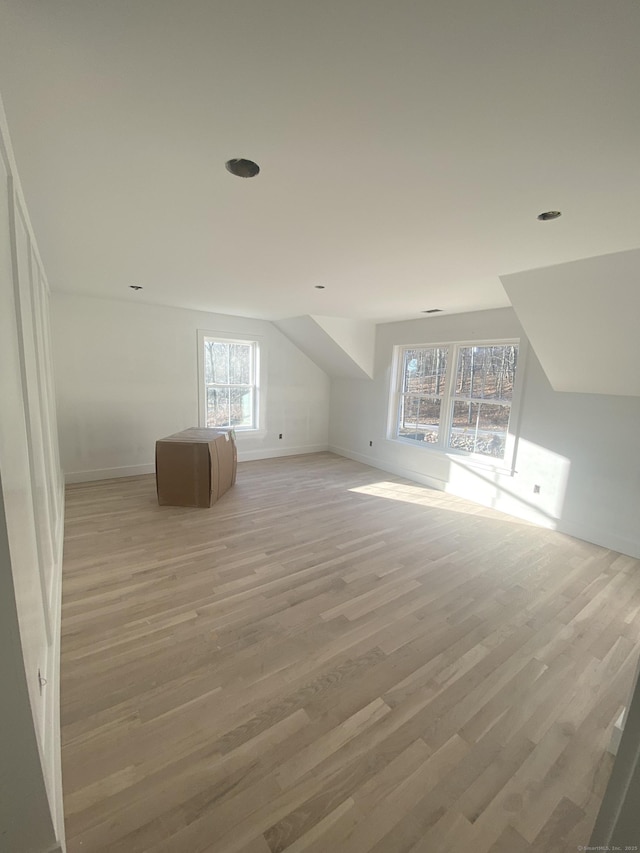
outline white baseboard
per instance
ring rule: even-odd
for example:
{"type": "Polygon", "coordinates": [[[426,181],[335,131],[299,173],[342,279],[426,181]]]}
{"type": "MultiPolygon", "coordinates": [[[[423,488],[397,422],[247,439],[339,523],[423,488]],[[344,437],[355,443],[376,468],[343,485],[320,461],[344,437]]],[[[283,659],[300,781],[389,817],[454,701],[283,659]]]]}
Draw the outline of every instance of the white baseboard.
{"type": "MultiPolygon", "coordinates": [[[[560,519],[554,526],[557,531],[565,534],[635,558],[640,558],[640,542],[626,537],[622,537],[605,530],[564,522],[560,519]]],[[[374,457],[359,453],[334,445],[329,445],[330,451],[370,466],[442,491],[448,492],[446,481],[425,475],[392,463],[386,463],[374,457]]],[[[530,522],[546,528],[550,526],[544,518],[536,519],[524,514],[520,516],[530,522]]],[[[474,500],[456,492],[458,496],[468,500],[474,500]]]]}
{"type": "Polygon", "coordinates": [[[609,744],[607,747],[607,751],[614,756],[617,755],[618,749],[621,741],[624,728],[627,709],[625,707],[620,713],[614,725],[609,744]]]}
{"type": "Polygon", "coordinates": [[[610,550],[616,551],[640,560],[640,541],[634,540],[627,537],[622,537],[608,531],[592,527],[584,528],[581,525],[573,523],[566,523],[559,519],[557,527],[558,531],[567,535],[590,542],[610,550]]]}
{"type": "Polygon", "coordinates": [[[375,457],[351,451],[345,448],[339,447],[334,445],[330,445],[329,450],[338,455],[346,457],[362,463],[372,467],[441,491],[445,491],[446,486],[446,482],[441,479],[420,473],[411,469],[407,469],[401,466],[381,461],[375,457]]]}
{"type": "MultiPolygon", "coordinates": [[[[118,467],[103,469],[93,469],[85,471],[67,472],[64,479],[67,484],[87,482],[143,475],[155,473],[155,463],[118,467]]],[[[258,450],[244,450],[238,449],[238,461],[240,462],[297,455],[301,455],[328,451],[328,445],[306,445],[286,448],[262,448],[258,450]]]]}
{"type": "Polygon", "coordinates": [[[252,451],[245,451],[238,449],[238,461],[240,462],[299,455],[309,454],[323,452],[327,452],[329,449],[328,445],[307,445],[302,446],[283,448],[269,448],[252,451]]]}
{"type": "Polygon", "coordinates": [[[155,463],[148,464],[118,467],[103,469],[93,469],[85,471],[73,472],[65,472],[65,481],[67,484],[96,481],[100,480],[135,476],[155,473],[155,463]]]}

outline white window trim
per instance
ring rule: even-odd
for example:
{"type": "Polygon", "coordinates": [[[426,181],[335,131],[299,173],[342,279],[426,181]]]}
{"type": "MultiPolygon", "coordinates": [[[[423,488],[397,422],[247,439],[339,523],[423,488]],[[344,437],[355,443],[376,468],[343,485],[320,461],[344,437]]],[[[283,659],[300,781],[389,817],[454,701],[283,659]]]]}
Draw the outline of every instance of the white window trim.
{"type": "Polygon", "coordinates": [[[204,349],[205,339],[214,339],[229,343],[250,344],[255,345],[255,422],[253,427],[233,427],[237,435],[246,435],[257,436],[266,434],[264,426],[265,398],[265,367],[266,361],[265,354],[264,339],[262,335],[235,333],[225,331],[197,329],[197,370],[198,392],[198,419],[200,427],[206,427],[206,401],[205,378],[204,349]]]}
{"type": "Polygon", "coordinates": [[[394,346],[391,376],[391,387],[387,429],[388,440],[426,452],[446,457],[461,463],[512,476],[516,473],[515,462],[520,428],[522,396],[526,366],[527,344],[524,338],[501,338],[477,340],[441,341],[399,344],[394,346]],[[456,399],[453,392],[457,370],[457,353],[459,348],[474,346],[498,346],[511,344],[518,345],[518,358],[504,458],[497,459],[484,455],[449,447],[448,442],[453,404],[456,399]],[[442,397],[441,416],[438,434],[440,440],[436,443],[421,443],[397,435],[403,372],[403,354],[406,349],[447,347],[449,351],[447,362],[446,390],[442,397]]]}

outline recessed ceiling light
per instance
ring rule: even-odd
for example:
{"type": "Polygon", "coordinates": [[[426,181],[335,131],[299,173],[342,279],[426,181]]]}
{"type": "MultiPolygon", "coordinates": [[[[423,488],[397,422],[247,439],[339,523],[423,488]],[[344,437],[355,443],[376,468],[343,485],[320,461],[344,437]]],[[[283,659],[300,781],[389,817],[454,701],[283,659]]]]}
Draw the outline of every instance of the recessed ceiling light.
{"type": "Polygon", "coordinates": [[[421,312],[421,313],[430,314],[439,313],[443,311],[443,309],[433,308],[435,309],[428,309],[421,312]]]}
{"type": "Polygon", "coordinates": [[[138,291],[143,289],[143,287],[138,285],[130,285],[129,287],[135,291],[138,291]]]}
{"type": "Polygon", "coordinates": [[[244,178],[250,178],[256,176],[260,171],[259,165],[250,160],[241,158],[232,158],[226,162],[225,167],[232,174],[244,178]]]}
{"type": "Polygon", "coordinates": [[[325,289],[325,286],[323,285],[314,285],[315,289],[325,289]]]}
{"type": "Polygon", "coordinates": [[[563,214],[559,211],[551,210],[553,211],[548,211],[541,213],[536,218],[541,221],[548,221],[553,220],[558,218],[563,214]]]}

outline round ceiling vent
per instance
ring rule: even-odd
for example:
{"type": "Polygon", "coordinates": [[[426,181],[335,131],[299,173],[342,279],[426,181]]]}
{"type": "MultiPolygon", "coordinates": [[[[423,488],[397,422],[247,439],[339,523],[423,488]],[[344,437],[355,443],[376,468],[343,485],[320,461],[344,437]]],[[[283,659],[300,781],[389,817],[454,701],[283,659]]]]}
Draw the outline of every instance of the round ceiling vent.
{"type": "Polygon", "coordinates": [[[244,178],[250,178],[256,176],[260,171],[259,166],[254,162],[250,160],[241,158],[234,158],[227,161],[225,165],[227,170],[232,174],[244,178]]]}

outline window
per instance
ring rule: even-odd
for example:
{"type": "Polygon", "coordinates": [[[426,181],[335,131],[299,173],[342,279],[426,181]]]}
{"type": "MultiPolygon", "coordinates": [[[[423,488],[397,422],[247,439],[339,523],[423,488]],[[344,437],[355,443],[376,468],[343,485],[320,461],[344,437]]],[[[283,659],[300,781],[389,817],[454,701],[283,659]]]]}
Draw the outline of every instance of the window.
{"type": "Polygon", "coordinates": [[[201,419],[206,427],[218,428],[231,427],[238,430],[250,430],[258,428],[258,394],[257,377],[258,345],[256,341],[248,341],[219,338],[201,334],[199,338],[201,347],[203,392],[201,396],[201,419]]]}
{"type": "Polygon", "coordinates": [[[404,347],[399,349],[397,383],[394,406],[393,438],[420,443],[444,450],[503,460],[508,456],[509,430],[519,347],[517,342],[492,342],[479,344],[452,344],[423,347],[404,347]]]}
{"type": "Polygon", "coordinates": [[[448,353],[448,347],[436,347],[432,348],[411,348],[403,350],[401,407],[398,436],[433,443],[438,443],[442,404],[446,388],[445,384],[448,353]]]}

